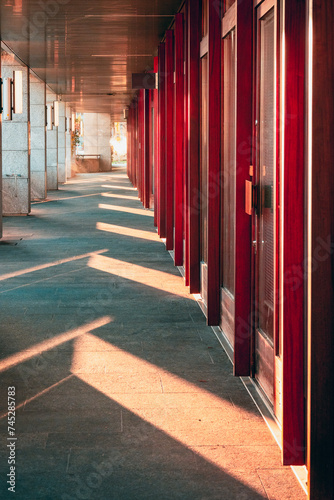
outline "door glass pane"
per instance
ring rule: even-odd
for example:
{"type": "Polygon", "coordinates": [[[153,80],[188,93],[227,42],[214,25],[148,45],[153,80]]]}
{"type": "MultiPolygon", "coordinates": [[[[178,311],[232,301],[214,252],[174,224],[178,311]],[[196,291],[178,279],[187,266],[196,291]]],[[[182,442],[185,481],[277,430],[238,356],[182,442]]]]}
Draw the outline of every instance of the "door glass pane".
{"type": "Polygon", "coordinates": [[[274,256],[274,214],[273,205],[275,170],[274,156],[275,152],[275,76],[275,44],[274,11],[273,9],[260,21],[260,43],[261,47],[260,68],[260,139],[259,162],[259,230],[258,242],[259,260],[259,327],[269,338],[273,340],[274,284],[274,271],[275,267],[274,256]]]}
{"type": "Polygon", "coordinates": [[[235,276],[234,278],[235,256],[235,181],[236,159],[236,97],[235,44],[235,29],[224,40],[224,76],[223,99],[223,153],[222,157],[223,163],[222,167],[223,173],[222,179],[223,185],[223,192],[222,211],[223,215],[222,226],[222,285],[234,297],[235,276]]]}
{"type": "Polygon", "coordinates": [[[200,196],[200,208],[201,232],[200,236],[201,242],[201,261],[208,263],[207,262],[207,196],[208,174],[208,57],[206,54],[201,60],[201,115],[200,119],[201,135],[201,142],[200,146],[201,150],[200,175],[200,187],[201,191],[200,196]]]}

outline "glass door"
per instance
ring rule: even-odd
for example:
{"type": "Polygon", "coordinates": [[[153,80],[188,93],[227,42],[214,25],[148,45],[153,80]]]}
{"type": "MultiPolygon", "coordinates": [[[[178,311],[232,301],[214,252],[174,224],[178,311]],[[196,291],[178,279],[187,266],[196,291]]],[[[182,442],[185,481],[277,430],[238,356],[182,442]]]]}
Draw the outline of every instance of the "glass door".
{"type": "Polygon", "coordinates": [[[275,352],[274,348],[276,334],[275,293],[277,289],[276,276],[276,178],[277,174],[276,139],[276,10],[273,0],[266,0],[257,9],[257,45],[255,125],[256,149],[256,166],[255,170],[256,198],[256,208],[254,218],[254,237],[255,263],[254,276],[255,282],[254,313],[255,325],[254,323],[255,377],[271,403],[274,404],[275,373],[275,352]]]}
{"type": "Polygon", "coordinates": [[[234,348],[234,307],[235,285],[235,241],[236,181],[236,29],[234,25],[232,30],[228,32],[223,39],[222,52],[223,75],[222,96],[222,154],[221,177],[222,181],[221,214],[221,328],[231,344],[234,348]]]}
{"type": "Polygon", "coordinates": [[[201,58],[200,65],[200,73],[201,77],[200,84],[201,105],[200,118],[200,244],[201,294],[204,304],[207,305],[207,273],[208,251],[208,78],[209,74],[208,59],[208,0],[202,0],[202,37],[200,49],[200,54],[201,58]]]}

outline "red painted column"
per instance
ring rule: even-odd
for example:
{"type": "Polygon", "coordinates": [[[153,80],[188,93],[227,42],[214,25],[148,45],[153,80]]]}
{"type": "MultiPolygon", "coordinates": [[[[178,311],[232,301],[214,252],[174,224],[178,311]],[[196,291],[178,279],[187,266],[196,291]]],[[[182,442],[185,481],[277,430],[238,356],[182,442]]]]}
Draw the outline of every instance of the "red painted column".
{"type": "Polygon", "coordinates": [[[334,147],[333,134],[334,112],[334,33],[333,29],[334,19],[334,2],[313,0],[313,12],[307,13],[312,21],[313,45],[310,49],[313,53],[311,81],[308,90],[310,94],[309,112],[313,112],[310,126],[311,154],[308,180],[310,191],[308,202],[311,208],[309,216],[308,233],[309,258],[313,267],[308,271],[309,293],[307,298],[309,316],[308,335],[307,411],[308,437],[307,458],[308,474],[308,488],[309,498],[313,500],[334,499],[334,480],[333,476],[334,464],[334,384],[333,371],[334,349],[334,227],[334,182],[333,169],[334,147]]]}
{"type": "Polygon", "coordinates": [[[285,54],[286,80],[281,84],[285,86],[284,155],[283,202],[283,232],[284,238],[283,261],[283,357],[283,419],[282,426],[283,442],[283,465],[303,465],[305,461],[304,389],[304,280],[296,275],[295,269],[299,269],[304,261],[304,166],[305,162],[304,153],[305,148],[304,141],[305,99],[304,89],[305,83],[305,32],[306,18],[305,5],[297,0],[291,0],[285,3],[285,54]]]}
{"type": "MultiPolygon", "coordinates": [[[[157,227],[158,223],[158,201],[159,179],[159,131],[158,108],[158,90],[153,90],[154,108],[154,128],[153,132],[154,148],[154,177],[153,181],[154,189],[154,226],[157,227]]],[[[158,57],[154,57],[154,70],[157,78],[158,72],[159,62],[158,57]]]]}
{"type": "Polygon", "coordinates": [[[143,160],[143,202],[144,208],[149,208],[150,204],[150,168],[151,164],[150,157],[150,90],[142,90],[143,96],[143,160]]]}
{"type": "Polygon", "coordinates": [[[149,92],[149,209],[153,204],[153,181],[154,183],[153,174],[154,163],[153,154],[154,143],[153,136],[153,118],[152,113],[154,110],[154,90],[150,89],[149,92]]]}
{"type": "Polygon", "coordinates": [[[130,113],[129,111],[127,122],[127,175],[130,181],[132,182],[131,177],[131,118],[130,113]]]}
{"type": "Polygon", "coordinates": [[[139,91],[138,96],[137,120],[137,149],[138,153],[137,160],[137,175],[136,173],[137,180],[137,184],[138,196],[141,201],[142,199],[142,129],[141,125],[142,119],[142,106],[141,91],[139,91]]]}
{"type": "Polygon", "coordinates": [[[139,181],[138,185],[139,197],[142,203],[144,202],[144,175],[145,153],[145,147],[144,124],[145,123],[144,116],[145,111],[144,106],[145,92],[142,88],[139,91],[139,99],[138,103],[139,113],[138,121],[139,145],[139,181]]]}
{"type": "Polygon", "coordinates": [[[141,150],[141,200],[144,205],[145,199],[145,189],[146,167],[146,160],[145,156],[146,150],[145,138],[146,140],[145,125],[145,95],[146,91],[143,89],[140,90],[140,101],[141,109],[140,126],[141,140],[140,144],[141,150]]]}
{"type": "Polygon", "coordinates": [[[184,160],[184,236],[184,259],[185,285],[189,287],[189,201],[189,180],[188,157],[188,104],[188,74],[189,70],[188,59],[188,16],[189,2],[186,2],[184,9],[184,51],[185,65],[184,88],[184,154],[183,152],[184,160]]]}
{"type": "Polygon", "coordinates": [[[174,153],[173,155],[174,147],[174,85],[174,35],[173,30],[167,30],[165,44],[166,48],[165,61],[165,72],[166,86],[165,99],[166,113],[165,117],[166,121],[165,132],[165,138],[166,177],[166,182],[165,186],[166,194],[166,250],[173,250],[174,230],[173,218],[174,208],[174,153]]]}
{"type": "MultiPolygon", "coordinates": [[[[138,121],[138,117],[139,113],[138,108],[138,94],[136,97],[135,103],[134,124],[134,128],[135,132],[134,137],[134,167],[135,187],[139,186],[138,185],[138,174],[139,152],[139,140],[138,121]]],[[[138,195],[139,197],[139,192],[138,195]]]]}
{"type": "Polygon", "coordinates": [[[158,96],[159,114],[159,187],[158,196],[159,200],[158,211],[158,233],[162,239],[166,237],[166,163],[165,152],[166,148],[165,133],[166,126],[165,117],[166,116],[165,109],[165,91],[166,87],[165,68],[165,43],[161,43],[159,47],[159,92],[158,96]]]}
{"type": "Polygon", "coordinates": [[[237,79],[236,130],[236,163],[237,169],[236,178],[235,265],[235,319],[234,376],[250,376],[251,364],[251,258],[252,253],[251,240],[251,216],[245,213],[245,180],[253,180],[249,175],[249,170],[252,160],[252,103],[253,99],[252,88],[252,46],[253,40],[252,36],[253,24],[253,0],[247,0],[237,4],[237,79]]]}
{"type": "Polygon", "coordinates": [[[221,18],[219,10],[220,6],[217,0],[209,0],[208,58],[209,62],[208,107],[208,191],[207,195],[208,199],[207,207],[208,213],[207,237],[208,247],[208,260],[207,264],[208,268],[207,287],[207,319],[208,325],[218,325],[220,318],[220,191],[221,139],[221,18]]]}
{"type": "Polygon", "coordinates": [[[200,176],[199,171],[200,149],[200,131],[199,127],[200,111],[200,35],[201,31],[200,26],[200,0],[191,0],[188,4],[188,41],[187,45],[188,61],[188,151],[188,161],[187,165],[188,175],[188,190],[187,194],[188,216],[189,266],[189,284],[191,293],[199,293],[200,289],[200,223],[199,198],[200,176]]]}
{"type": "Polygon", "coordinates": [[[184,211],[183,206],[184,200],[183,196],[184,192],[184,103],[184,17],[182,13],[178,13],[175,17],[175,80],[174,91],[175,101],[175,125],[174,164],[175,168],[174,179],[175,185],[174,190],[174,262],[176,266],[183,266],[183,227],[184,229],[183,219],[184,211]]]}

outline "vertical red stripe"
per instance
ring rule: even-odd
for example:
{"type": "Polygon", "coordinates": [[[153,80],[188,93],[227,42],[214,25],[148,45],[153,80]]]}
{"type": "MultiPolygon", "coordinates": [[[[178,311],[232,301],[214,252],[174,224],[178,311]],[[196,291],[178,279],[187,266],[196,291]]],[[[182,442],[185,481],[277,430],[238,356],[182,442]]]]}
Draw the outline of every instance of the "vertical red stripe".
{"type": "Polygon", "coordinates": [[[175,16],[175,102],[175,142],[174,146],[175,156],[174,161],[175,169],[174,180],[175,178],[174,201],[174,225],[175,229],[174,238],[174,262],[176,266],[183,266],[183,216],[184,212],[183,207],[184,175],[184,83],[184,17],[181,12],[175,16]]]}
{"type": "Polygon", "coordinates": [[[166,250],[173,250],[174,231],[173,216],[174,209],[173,205],[174,193],[174,157],[173,153],[174,143],[174,87],[174,35],[173,30],[167,30],[165,46],[166,44],[165,68],[166,90],[165,95],[166,109],[166,113],[165,117],[166,121],[165,132],[166,148],[165,152],[166,164],[166,183],[165,187],[166,193],[166,250]]]}

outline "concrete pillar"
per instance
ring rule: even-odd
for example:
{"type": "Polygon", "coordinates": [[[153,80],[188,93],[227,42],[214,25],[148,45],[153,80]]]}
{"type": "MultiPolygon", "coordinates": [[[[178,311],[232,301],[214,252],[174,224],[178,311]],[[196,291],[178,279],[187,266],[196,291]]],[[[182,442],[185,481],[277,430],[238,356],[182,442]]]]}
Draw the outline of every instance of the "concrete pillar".
{"type": "MultiPolygon", "coordinates": [[[[52,130],[47,130],[46,134],[47,138],[47,190],[58,190],[58,132],[57,127],[53,127],[52,130]]],[[[53,102],[57,100],[57,96],[47,85],[46,90],[46,102],[47,106],[53,105],[53,102]]]]}
{"type": "Polygon", "coordinates": [[[30,73],[30,116],[31,130],[31,158],[30,162],[31,178],[31,200],[42,200],[46,198],[46,118],[45,114],[46,96],[46,84],[32,73],[30,73]]]}
{"type": "Polygon", "coordinates": [[[66,108],[65,113],[67,122],[65,140],[65,157],[66,175],[66,179],[70,179],[72,176],[72,149],[71,130],[71,126],[72,110],[69,105],[66,105],[66,108]]]}
{"type": "Polygon", "coordinates": [[[65,128],[65,109],[66,105],[65,102],[59,102],[59,115],[58,138],[58,183],[62,184],[66,183],[66,159],[65,128]]]}
{"type": "Polygon", "coordinates": [[[30,115],[29,103],[28,67],[24,66],[16,59],[14,55],[2,50],[1,54],[2,78],[8,77],[13,78],[13,71],[22,71],[23,75],[23,114],[13,114],[13,121],[3,121],[2,128],[2,173],[3,215],[25,215],[29,214],[31,209],[30,196],[30,161],[29,138],[29,113],[30,115]]]}

